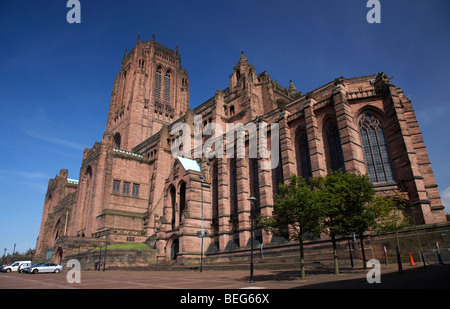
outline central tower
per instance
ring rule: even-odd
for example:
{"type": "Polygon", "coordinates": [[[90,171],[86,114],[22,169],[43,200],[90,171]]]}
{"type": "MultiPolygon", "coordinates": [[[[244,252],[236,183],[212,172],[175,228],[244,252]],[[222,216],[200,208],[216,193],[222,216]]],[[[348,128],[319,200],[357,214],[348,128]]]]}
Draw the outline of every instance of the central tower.
{"type": "Polygon", "coordinates": [[[164,124],[169,124],[185,113],[189,106],[189,91],[188,72],[181,67],[181,58],[178,52],[178,45],[175,51],[156,42],[154,34],[151,41],[140,41],[140,36],[138,36],[136,45],[129,53],[125,52],[120,71],[116,76],[112,91],[106,131],[114,135],[114,148],[122,149],[128,151],[159,131],[164,124]]]}

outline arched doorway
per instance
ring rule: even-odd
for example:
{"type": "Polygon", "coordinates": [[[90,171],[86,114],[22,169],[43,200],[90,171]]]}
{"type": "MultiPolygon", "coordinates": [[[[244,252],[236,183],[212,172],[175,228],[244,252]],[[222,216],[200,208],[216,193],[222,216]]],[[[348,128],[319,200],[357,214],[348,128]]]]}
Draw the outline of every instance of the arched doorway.
{"type": "Polygon", "coordinates": [[[171,247],[170,259],[172,260],[176,260],[179,252],[179,239],[177,238],[173,240],[171,247]]]}
{"type": "Polygon", "coordinates": [[[60,247],[58,247],[56,256],[58,260],[58,263],[61,264],[63,257],[63,249],[60,247]]]}

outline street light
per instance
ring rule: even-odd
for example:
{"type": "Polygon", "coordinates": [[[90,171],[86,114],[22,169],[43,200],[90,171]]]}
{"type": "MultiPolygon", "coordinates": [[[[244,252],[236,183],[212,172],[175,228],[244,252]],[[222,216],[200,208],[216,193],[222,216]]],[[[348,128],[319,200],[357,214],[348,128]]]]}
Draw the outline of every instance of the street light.
{"type": "Polygon", "coordinates": [[[253,237],[254,230],[253,223],[254,218],[253,217],[253,209],[254,203],[256,200],[256,198],[255,197],[251,197],[247,199],[250,200],[251,204],[250,214],[251,226],[251,237],[250,241],[251,251],[250,270],[250,283],[254,283],[253,280],[253,237]]]}

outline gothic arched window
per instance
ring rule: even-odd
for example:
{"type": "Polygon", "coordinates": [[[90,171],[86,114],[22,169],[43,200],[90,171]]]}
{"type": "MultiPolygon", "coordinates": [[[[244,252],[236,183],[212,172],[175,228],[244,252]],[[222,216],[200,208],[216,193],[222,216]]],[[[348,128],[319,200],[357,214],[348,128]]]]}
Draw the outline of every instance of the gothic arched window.
{"type": "Polygon", "coordinates": [[[179,204],[180,206],[179,217],[181,223],[183,218],[183,213],[186,208],[186,183],[183,181],[180,186],[179,196],[180,200],[179,204]]]}
{"type": "Polygon", "coordinates": [[[176,204],[176,193],[175,188],[172,184],[169,190],[170,205],[172,213],[171,222],[172,230],[176,229],[175,228],[175,222],[176,204]]]}
{"type": "Polygon", "coordinates": [[[272,170],[272,191],[274,196],[281,193],[280,190],[279,185],[284,182],[283,175],[283,171],[282,164],[283,166],[281,150],[281,145],[279,145],[279,159],[278,164],[275,169],[272,170]]]}
{"type": "Polygon", "coordinates": [[[331,167],[333,171],[338,171],[340,168],[342,172],[345,172],[345,167],[342,148],[339,131],[337,125],[333,123],[328,126],[327,133],[327,137],[328,141],[329,151],[331,162],[331,167]]]}
{"type": "Polygon", "coordinates": [[[260,205],[259,201],[260,201],[259,179],[258,159],[256,158],[250,158],[249,160],[250,188],[250,194],[251,196],[256,198],[254,209],[256,215],[260,215],[260,205]]]}
{"type": "Polygon", "coordinates": [[[237,172],[236,159],[232,159],[230,162],[230,221],[232,222],[233,240],[238,247],[239,245],[239,232],[238,227],[239,229],[238,206],[238,201],[237,178],[237,172]]]}
{"type": "Polygon", "coordinates": [[[162,69],[159,65],[156,71],[155,80],[155,97],[157,98],[161,98],[161,81],[162,69]]]}
{"type": "Polygon", "coordinates": [[[370,112],[365,112],[359,120],[359,126],[361,138],[368,174],[371,182],[387,182],[393,180],[393,173],[387,146],[381,122],[377,117],[370,112]]]}
{"type": "Polygon", "coordinates": [[[120,149],[121,145],[121,137],[120,133],[116,133],[114,136],[114,142],[113,140],[114,148],[116,149],[120,149]]]}
{"type": "Polygon", "coordinates": [[[86,170],[85,176],[88,181],[92,179],[92,169],[90,165],[89,165],[86,170]]]}
{"type": "Polygon", "coordinates": [[[168,70],[165,75],[164,88],[164,99],[166,102],[170,102],[171,83],[171,74],[170,70],[168,70]]]}
{"type": "Polygon", "coordinates": [[[219,208],[219,198],[218,185],[219,187],[218,181],[219,183],[218,174],[218,165],[216,161],[213,165],[212,172],[212,217],[214,229],[214,233],[218,233],[218,228],[219,208]]]}
{"type": "Polygon", "coordinates": [[[301,165],[302,177],[305,178],[306,182],[309,183],[309,178],[312,177],[312,172],[309,147],[307,136],[308,135],[304,134],[300,137],[300,157],[301,165]]]}

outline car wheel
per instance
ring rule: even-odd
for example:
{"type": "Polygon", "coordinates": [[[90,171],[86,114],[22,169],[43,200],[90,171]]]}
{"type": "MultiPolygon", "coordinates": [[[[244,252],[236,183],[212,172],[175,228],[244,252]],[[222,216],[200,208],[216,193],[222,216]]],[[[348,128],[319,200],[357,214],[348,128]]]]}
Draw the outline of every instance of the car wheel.
{"type": "Polygon", "coordinates": [[[37,268],[36,270],[35,268],[32,273],[35,274],[39,273],[38,272],[37,268]]]}
{"type": "Polygon", "coordinates": [[[11,272],[11,269],[7,269],[6,271],[7,273],[11,272]]]}
{"type": "Polygon", "coordinates": [[[54,273],[59,273],[61,271],[59,269],[55,269],[54,273]]]}

